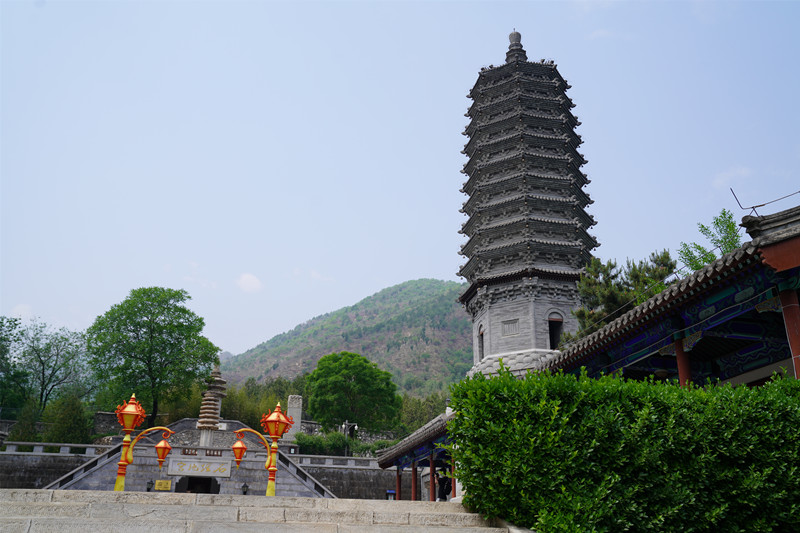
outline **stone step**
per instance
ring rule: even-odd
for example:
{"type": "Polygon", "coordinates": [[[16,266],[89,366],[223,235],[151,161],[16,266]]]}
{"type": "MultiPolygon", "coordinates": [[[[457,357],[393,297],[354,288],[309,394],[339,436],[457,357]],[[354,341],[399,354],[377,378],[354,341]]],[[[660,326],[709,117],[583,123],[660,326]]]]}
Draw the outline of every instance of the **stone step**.
{"type": "Polygon", "coordinates": [[[356,510],[368,504],[370,509],[374,511],[429,513],[469,513],[460,503],[449,502],[368,500],[289,497],[268,497],[261,495],[231,495],[141,492],[17,489],[2,489],[0,493],[0,502],[26,501],[31,502],[83,502],[90,501],[96,503],[156,503],[160,505],[222,505],[242,507],[271,507],[317,509],[327,509],[337,511],[347,511],[356,510]]]}
{"type": "Polygon", "coordinates": [[[435,533],[465,532],[484,533],[505,533],[509,529],[492,527],[481,516],[468,512],[461,504],[448,502],[425,502],[278,497],[226,495],[90,491],[6,489],[0,491],[0,531],[22,531],[29,533],[49,531],[85,533],[93,530],[114,531],[121,522],[120,531],[192,532],[197,531],[271,531],[292,532],[297,531],[346,533],[406,533],[424,531],[435,533]]]}
{"type": "MultiPolygon", "coordinates": [[[[372,525],[324,523],[263,523],[163,520],[112,521],[105,519],[85,519],[73,522],[55,518],[0,519],[0,530],[4,533],[84,533],[96,531],[107,533],[217,533],[221,531],[248,533],[408,533],[421,531],[418,527],[376,524],[372,525]]],[[[426,528],[422,531],[434,533],[507,533],[507,528],[467,527],[447,527],[435,526],[426,528]]]]}
{"type": "Polygon", "coordinates": [[[373,510],[368,503],[348,510],[338,510],[314,508],[269,506],[195,505],[165,505],[154,503],[128,503],[51,501],[47,502],[5,502],[0,508],[0,518],[38,517],[129,519],[146,518],[164,520],[197,520],[259,522],[293,522],[402,525],[429,526],[480,527],[488,525],[479,515],[468,513],[416,512],[397,510],[373,510]]]}

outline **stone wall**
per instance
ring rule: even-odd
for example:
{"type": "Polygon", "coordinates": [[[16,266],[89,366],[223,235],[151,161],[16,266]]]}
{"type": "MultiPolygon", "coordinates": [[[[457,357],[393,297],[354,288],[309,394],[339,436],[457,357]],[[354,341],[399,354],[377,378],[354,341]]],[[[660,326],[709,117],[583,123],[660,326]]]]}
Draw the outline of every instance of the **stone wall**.
{"type": "Polygon", "coordinates": [[[38,454],[28,453],[22,454],[0,453],[0,489],[13,488],[27,488],[40,489],[88,461],[87,456],[68,454],[38,454]]]}
{"type": "MultiPolygon", "coordinates": [[[[394,469],[381,470],[374,459],[297,455],[287,457],[339,498],[368,499],[385,499],[387,491],[396,489],[396,473],[394,469]]],[[[90,460],[91,456],[64,453],[2,452],[0,456],[0,488],[42,488],[90,460]]],[[[144,444],[136,447],[136,461],[127,468],[126,491],[145,491],[149,480],[172,479],[172,492],[181,477],[168,475],[168,465],[171,460],[181,460],[181,448],[175,446],[163,469],[159,470],[154,451],[144,444]]],[[[263,493],[266,489],[265,453],[255,453],[258,449],[253,447],[238,470],[233,465],[228,478],[217,478],[221,494],[239,494],[244,483],[249,485],[251,494],[263,493]]],[[[90,475],[74,483],[69,489],[92,490],[112,490],[116,474],[118,454],[95,468],[90,475]]],[[[317,496],[308,492],[283,465],[279,464],[278,475],[278,495],[294,495],[317,496]]],[[[411,471],[405,470],[402,476],[402,499],[409,500],[411,493],[411,471]]],[[[232,460],[230,453],[226,451],[223,457],[227,461],[232,460]]],[[[421,486],[420,492],[423,496],[427,494],[421,486]]],[[[198,450],[198,457],[202,457],[202,450],[198,450]]]]}
{"type": "MultiPolygon", "coordinates": [[[[312,475],[330,490],[339,498],[362,499],[385,499],[387,491],[396,491],[396,469],[380,469],[375,458],[364,458],[331,456],[291,455],[290,459],[312,475]]],[[[411,492],[411,473],[407,468],[401,477],[401,499],[410,500],[411,492]]]]}
{"type": "MultiPolygon", "coordinates": [[[[396,490],[396,474],[394,470],[368,469],[359,470],[353,469],[336,469],[320,467],[304,466],[307,471],[329,489],[339,498],[360,499],[386,499],[387,490],[396,490]]],[[[411,477],[409,472],[405,472],[401,478],[402,486],[401,499],[410,500],[411,490],[411,477]]]]}

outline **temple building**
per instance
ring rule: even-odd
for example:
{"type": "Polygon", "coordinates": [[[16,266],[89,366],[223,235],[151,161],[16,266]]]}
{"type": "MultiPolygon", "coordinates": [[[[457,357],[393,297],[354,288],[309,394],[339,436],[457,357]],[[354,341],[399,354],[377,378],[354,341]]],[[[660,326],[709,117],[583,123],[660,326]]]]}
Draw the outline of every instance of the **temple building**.
{"type": "Polygon", "coordinates": [[[460,299],[473,318],[474,370],[480,371],[489,361],[519,359],[537,360],[550,358],[563,332],[576,332],[578,324],[571,311],[579,306],[577,284],[581,270],[598,244],[587,230],[596,223],[584,209],[592,202],[582,188],[590,182],[580,168],[587,162],[577,150],[582,141],[575,129],[580,123],[570,110],[575,106],[565,92],[570,88],[552,61],[529,62],[522,46],[520,33],[512,32],[505,64],[481,69],[478,79],[468,96],[473,102],[467,113],[470,122],[464,133],[469,139],[463,151],[469,158],[462,171],[468,176],[461,190],[469,196],[461,211],[469,217],[460,231],[468,238],[460,252],[467,260],[458,273],[470,283],[460,299]]]}
{"type": "MultiPolygon", "coordinates": [[[[474,101],[467,115],[472,119],[465,132],[469,139],[464,151],[469,160],[463,169],[468,178],[462,189],[469,197],[462,210],[469,218],[461,230],[469,238],[460,252],[468,259],[459,272],[470,284],[460,299],[473,319],[474,373],[496,374],[501,363],[517,376],[532,371],[586,372],[589,376],[616,373],[630,379],[655,379],[699,386],[712,382],[757,386],[779,372],[800,380],[800,206],[770,214],[743,217],[742,224],[751,240],[667,288],[595,332],[557,350],[560,334],[578,329],[571,311],[579,306],[577,281],[597,242],[586,232],[595,222],[584,210],[591,201],[582,189],[589,182],[580,169],[586,160],[576,151],[582,140],[573,130],[579,125],[565,92],[568,87],[552,62],[529,63],[518,33],[512,32],[505,65],[483,69],[469,96],[474,101]]],[[[378,457],[380,468],[395,468],[398,494],[403,470],[410,470],[413,487],[428,471],[452,465],[439,444],[448,442],[447,423],[453,414],[446,411],[378,457]]],[[[412,500],[426,497],[412,492],[412,500]]]]}

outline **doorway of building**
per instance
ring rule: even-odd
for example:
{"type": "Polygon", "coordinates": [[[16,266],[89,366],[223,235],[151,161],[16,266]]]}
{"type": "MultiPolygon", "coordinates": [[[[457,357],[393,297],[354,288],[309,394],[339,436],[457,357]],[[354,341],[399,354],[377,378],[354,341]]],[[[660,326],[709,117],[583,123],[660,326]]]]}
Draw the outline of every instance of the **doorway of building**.
{"type": "Polygon", "coordinates": [[[196,493],[219,494],[220,487],[219,483],[215,478],[209,477],[201,477],[187,476],[179,479],[177,483],[176,482],[175,492],[181,493],[196,493]]]}

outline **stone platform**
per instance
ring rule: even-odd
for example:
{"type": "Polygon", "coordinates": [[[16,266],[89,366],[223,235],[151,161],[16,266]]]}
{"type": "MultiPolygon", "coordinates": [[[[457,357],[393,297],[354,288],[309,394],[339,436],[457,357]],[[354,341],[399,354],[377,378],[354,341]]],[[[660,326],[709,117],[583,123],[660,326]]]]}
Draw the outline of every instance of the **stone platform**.
{"type": "Polygon", "coordinates": [[[61,490],[0,489],[0,531],[7,533],[85,533],[93,531],[113,532],[194,533],[218,531],[281,533],[313,532],[318,533],[418,533],[422,531],[434,533],[507,533],[514,528],[496,527],[476,514],[469,513],[461,504],[449,502],[425,502],[276,497],[231,495],[61,490]]]}

